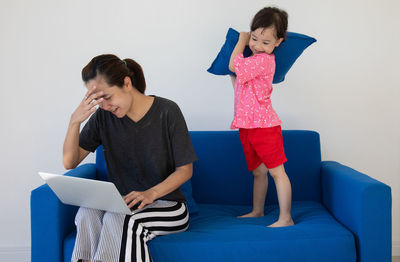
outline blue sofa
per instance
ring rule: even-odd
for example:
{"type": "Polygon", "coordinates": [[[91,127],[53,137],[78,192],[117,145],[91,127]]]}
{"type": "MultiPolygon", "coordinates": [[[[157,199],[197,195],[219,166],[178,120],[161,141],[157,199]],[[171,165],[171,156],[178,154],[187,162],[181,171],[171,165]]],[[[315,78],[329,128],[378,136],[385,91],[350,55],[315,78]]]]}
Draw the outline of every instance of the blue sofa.
{"type": "MultiPolygon", "coordinates": [[[[387,262],[391,261],[391,191],[390,187],[350,168],[336,162],[321,161],[320,142],[319,134],[312,131],[283,131],[285,151],[288,159],[285,167],[292,184],[293,195],[292,214],[296,226],[281,228],[271,228],[265,227],[277,219],[279,213],[274,182],[270,180],[264,218],[236,218],[251,210],[253,176],[247,169],[238,134],[234,131],[192,131],[191,136],[198,159],[194,164],[194,172],[191,183],[192,192],[186,190],[185,194],[191,199],[192,195],[196,203],[190,203],[191,220],[189,229],[183,233],[158,237],[148,243],[154,261],[162,262],[228,261],[294,261],[387,262]]],[[[53,262],[70,261],[76,234],[73,219],[78,208],[62,204],[52,192],[46,184],[32,191],[31,198],[32,262],[53,262]]],[[[84,164],[66,173],[66,175],[105,180],[107,175],[102,151],[97,150],[96,164],[84,164]]]]}

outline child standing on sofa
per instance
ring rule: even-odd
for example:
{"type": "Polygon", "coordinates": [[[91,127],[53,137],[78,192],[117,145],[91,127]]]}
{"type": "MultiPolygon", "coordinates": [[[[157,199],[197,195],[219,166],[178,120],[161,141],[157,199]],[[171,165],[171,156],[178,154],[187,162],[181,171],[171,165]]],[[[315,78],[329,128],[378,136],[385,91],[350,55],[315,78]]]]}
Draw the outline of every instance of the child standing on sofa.
{"type": "Polygon", "coordinates": [[[294,225],[291,215],[291,185],[283,165],[287,160],[284,152],[281,125],[281,121],[272,106],[271,99],[273,77],[275,72],[275,60],[273,52],[275,47],[277,47],[285,40],[288,22],[288,16],[285,11],[272,7],[266,7],[259,11],[252,20],[250,33],[246,32],[241,32],[237,43],[230,58],[229,69],[237,74],[234,83],[234,118],[231,125],[231,129],[238,129],[248,168],[254,174],[253,197],[253,210],[249,213],[240,217],[259,217],[264,216],[264,207],[268,184],[268,170],[276,185],[280,212],[279,219],[269,227],[280,227],[294,225]],[[250,57],[244,58],[243,52],[247,44],[253,53],[250,57]]]}

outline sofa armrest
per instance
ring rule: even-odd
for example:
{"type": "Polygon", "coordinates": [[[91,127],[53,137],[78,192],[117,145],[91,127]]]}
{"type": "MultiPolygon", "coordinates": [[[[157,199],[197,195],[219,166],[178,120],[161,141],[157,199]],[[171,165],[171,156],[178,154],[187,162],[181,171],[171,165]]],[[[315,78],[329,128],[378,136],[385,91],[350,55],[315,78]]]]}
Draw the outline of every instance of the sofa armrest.
{"type": "MultiPolygon", "coordinates": [[[[62,204],[47,184],[45,184],[31,191],[31,262],[63,262],[63,241],[66,235],[73,231],[74,227],[74,220],[78,207],[62,204]]],[[[64,174],[70,176],[94,179],[96,178],[96,169],[94,164],[84,164],[64,174]]]]}
{"type": "Polygon", "coordinates": [[[323,203],[336,219],[349,229],[354,235],[356,241],[357,251],[357,257],[359,262],[391,261],[392,232],[391,225],[391,188],[384,184],[368,176],[348,167],[332,161],[323,161],[321,167],[321,172],[323,203]]]}

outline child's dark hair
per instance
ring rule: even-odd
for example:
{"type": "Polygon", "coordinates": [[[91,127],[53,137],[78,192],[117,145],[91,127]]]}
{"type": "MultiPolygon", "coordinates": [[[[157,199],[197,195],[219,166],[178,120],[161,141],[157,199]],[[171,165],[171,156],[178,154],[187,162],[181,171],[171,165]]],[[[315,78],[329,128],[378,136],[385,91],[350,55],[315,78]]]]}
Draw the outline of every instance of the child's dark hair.
{"type": "Polygon", "coordinates": [[[250,29],[253,31],[257,30],[259,28],[267,28],[273,25],[276,30],[276,35],[277,39],[281,38],[286,39],[286,33],[288,25],[288,15],[285,11],[278,8],[272,7],[266,7],[257,12],[252,21],[250,29]]]}
{"type": "Polygon", "coordinates": [[[108,85],[122,87],[124,83],[124,79],[126,76],[130,77],[133,86],[140,92],[144,94],[146,87],[143,71],[140,65],[132,59],[128,59],[120,60],[117,56],[110,54],[105,54],[94,57],[82,70],[82,78],[85,83],[99,76],[103,76],[108,85]]]}

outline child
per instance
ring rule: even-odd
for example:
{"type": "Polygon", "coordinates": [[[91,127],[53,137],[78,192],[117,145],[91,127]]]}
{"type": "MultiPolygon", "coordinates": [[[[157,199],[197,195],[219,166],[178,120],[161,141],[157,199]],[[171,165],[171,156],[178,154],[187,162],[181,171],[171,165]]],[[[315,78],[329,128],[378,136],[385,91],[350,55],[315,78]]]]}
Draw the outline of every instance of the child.
{"type": "Polygon", "coordinates": [[[294,225],[291,215],[291,185],[283,165],[287,160],[284,153],[281,126],[281,121],[272,107],[270,97],[273,89],[272,84],[275,69],[274,48],[279,46],[285,40],[288,21],[288,16],[286,12],[277,8],[267,7],[259,11],[255,16],[251,24],[251,33],[241,32],[237,43],[231,55],[229,66],[230,70],[236,73],[236,78],[234,86],[235,97],[234,106],[234,118],[231,125],[231,129],[239,128],[239,133],[249,170],[253,172],[254,177],[253,196],[253,211],[240,217],[257,217],[264,216],[264,207],[268,184],[268,171],[273,178],[276,186],[280,211],[279,219],[269,227],[280,227],[294,225]],[[247,44],[252,51],[253,55],[244,59],[243,52],[247,44]]]}

